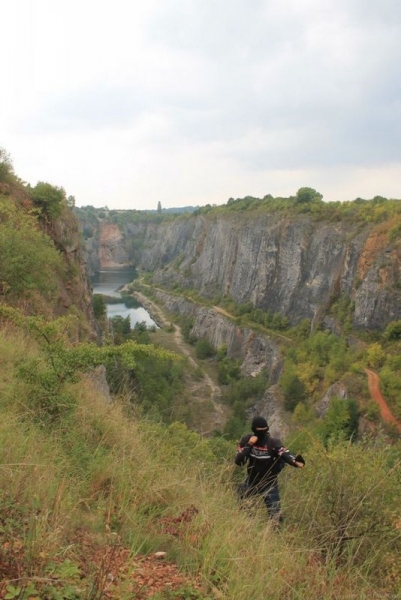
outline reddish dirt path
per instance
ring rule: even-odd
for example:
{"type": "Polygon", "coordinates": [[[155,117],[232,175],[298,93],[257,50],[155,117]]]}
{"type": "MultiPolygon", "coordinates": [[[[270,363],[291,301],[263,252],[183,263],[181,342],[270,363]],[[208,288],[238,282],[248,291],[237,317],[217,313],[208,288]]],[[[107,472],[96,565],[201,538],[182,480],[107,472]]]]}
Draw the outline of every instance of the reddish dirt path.
{"type": "Polygon", "coordinates": [[[395,417],[391,412],[380,390],[380,383],[379,376],[373,371],[369,369],[365,369],[368,379],[369,390],[373,399],[377,402],[380,408],[381,417],[385,422],[390,423],[401,433],[401,424],[395,417]]]}

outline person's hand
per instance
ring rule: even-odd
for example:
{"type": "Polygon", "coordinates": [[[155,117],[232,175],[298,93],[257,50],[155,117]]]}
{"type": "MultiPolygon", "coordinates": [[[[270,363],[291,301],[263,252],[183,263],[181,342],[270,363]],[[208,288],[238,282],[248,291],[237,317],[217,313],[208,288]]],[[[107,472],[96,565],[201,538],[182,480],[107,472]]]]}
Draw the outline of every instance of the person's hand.
{"type": "Polygon", "coordinates": [[[305,460],[302,456],[302,455],[299,454],[295,456],[295,465],[299,468],[303,468],[305,465],[305,460]]]}
{"type": "Polygon", "coordinates": [[[258,439],[257,436],[251,436],[251,437],[248,442],[248,444],[252,446],[256,443],[258,439]]]}

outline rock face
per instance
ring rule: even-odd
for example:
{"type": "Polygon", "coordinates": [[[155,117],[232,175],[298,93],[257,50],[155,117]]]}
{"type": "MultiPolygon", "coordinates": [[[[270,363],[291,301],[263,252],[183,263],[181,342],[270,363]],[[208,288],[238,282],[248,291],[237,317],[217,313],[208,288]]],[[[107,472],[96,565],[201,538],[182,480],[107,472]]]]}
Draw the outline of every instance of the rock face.
{"type": "Polygon", "coordinates": [[[270,434],[274,437],[284,440],[289,433],[290,429],[282,407],[282,396],[278,385],[274,385],[267,389],[262,399],[253,406],[248,412],[248,420],[251,421],[254,416],[261,415],[267,419],[269,426],[270,434]]]}
{"type": "Polygon", "coordinates": [[[286,315],[293,324],[304,318],[311,319],[313,326],[321,322],[332,304],[344,294],[354,303],[353,326],[362,329],[383,329],[390,321],[401,319],[401,295],[400,278],[401,246],[389,245],[387,233],[377,226],[343,223],[316,222],[304,215],[286,217],[279,212],[259,214],[251,213],[194,215],[158,224],[144,222],[137,225],[129,224],[118,231],[102,224],[97,249],[93,245],[89,257],[91,265],[124,265],[128,262],[153,273],[154,282],[168,286],[178,285],[183,288],[193,288],[206,298],[228,295],[238,303],[251,302],[254,307],[286,315]]]}
{"type": "Polygon", "coordinates": [[[341,382],[337,382],[331,386],[316,407],[316,412],[319,417],[323,417],[326,413],[329,407],[332,398],[337,397],[341,399],[348,399],[348,391],[345,385],[341,382]]]}
{"type": "Polygon", "coordinates": [[[274,384],[278,381],[282,368],[282,357],[278,347],[271,338],[257,334],[249,329],[240,327],[213,309],[204,308],[186,300],[163,292],[156,292],[157,300],[163,304],[169,312],[192,317],[194,322],[191,333],[199,339],[208,339],[213,346],[217,349],[223,346],[227,346],[227,357],[241,360],[241,370],[244,375],[256,376],[262,369],[266,369],[270,383],[274,384]]]}
{"type": "Polygon", "coordinates": [[[48,234],[53,240],[63,259],[65,266],[65,274],[60,274],[57,284],[58,295],[55,299],[54,312],[55,316],[65,315],[71,313],[78,315],[81,313],[84,318],[80,319],[80,336],[94,340],[98,340],[100,333],[93,314],[92,295],[85,258],[85,250],[83,246],[79,228],[79,223],[73,215],[67,212],[63,217],[53,222],[48,234]]]}
{"type": "Polygon", "coordinates": [[[129,257],[123,241],[123,236],[118,226],[114,224],[106,222],[102,222],[100,228],[99,251],[99,258],[100,264],[104,267],[109,268],[129,265],[129,257]]]}

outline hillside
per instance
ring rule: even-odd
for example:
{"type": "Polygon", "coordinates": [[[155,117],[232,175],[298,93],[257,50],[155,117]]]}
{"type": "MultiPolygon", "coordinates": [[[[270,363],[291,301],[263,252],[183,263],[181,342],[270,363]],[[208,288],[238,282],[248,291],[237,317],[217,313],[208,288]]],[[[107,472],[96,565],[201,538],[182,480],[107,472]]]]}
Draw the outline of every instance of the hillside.
{"type": "Polygon", "coordinates": [[[24,185],[12,171],[4,173],[0,170],[0,295],[1,303],[21,309],[25,314],[40,314],[49,318],[58,316],[75,315],[78,324],[77,335],[83,339],[95,339],[97,335],[93,313],[91,292],[83,259],[83,248],[78,221],[72,212],[63,189],[39,182],[35,188],[24,185]]]}
{"type": "MultiPolygon", "coordinates": [[[[285,523],[279,530],[267,517],[264,505],[251,501],[239,509],[235,489],[245,476],[239,467],[234,467],[235,441],[226,435],[203,437],[180,422],[162,422],[160,408],[168,408],[180,386],[183,358],[150,342],[141,330],[115,342],[108,331],[101,303],[92,307],[76,222],[64,190],[42,182],[33,189],[19,181],[9,163],[1,163],[0,240],[2,245],[0,327],[0,598],[27,600],[147,600],[246,600],[250,597],[289,600],[377,599],[397,597],[401,590],[397,558],[401,548],[399,501],[400,450],[398,441],[385,432],[368,433],[354,441],[347,438],[348,416],[337,409],[321,422],[331,427],[323,432],[303,425],[299,408],[290,439],[292,451],[304,453],[307,467],[300,471],[287,467],[280,477],[285,523]]],[[[253,369],[255,353],[275,357],[274,332],[257,334],[245,323],[232,323],[229,310],[215,313],[229,324],[223,323],[216,335],[233,334],[231,350],[239,351],[241,338],[250,352],[242,363],[253,369]]],[[[182,322],[183,335],[214,328],[209,307],[168,293],[163,302],[172,312],[174,302],[194,314],[182,322]],[[198,322],[193,310],[203,316],[198,322]]],[[[304,332],[298,339],[310,346],[295,345],[287,359],[299,367],[306,351],[314,357],[338,358],[342,348],[335,339],[316,338],[304,332]]],[[[251,381],[265,384],[263,377],[241,377],[238,365],[222,350],[214,357],[225,386],[243,392],[251,381]]],[[[369,345],[370,358],[395,371],[398,330],[395,324],[387,332],[386,350],[369,345]]],[[[210,348],[198,337],[196,351],[205,357],[210,348]]],[[[278,336],[295,339],[293,330],[276,330],[278,336]]],[[[135,253],[144,250],[134,238],[135,253]]],[[[280,364],[282,348],[275,355],[280,364]]]]}

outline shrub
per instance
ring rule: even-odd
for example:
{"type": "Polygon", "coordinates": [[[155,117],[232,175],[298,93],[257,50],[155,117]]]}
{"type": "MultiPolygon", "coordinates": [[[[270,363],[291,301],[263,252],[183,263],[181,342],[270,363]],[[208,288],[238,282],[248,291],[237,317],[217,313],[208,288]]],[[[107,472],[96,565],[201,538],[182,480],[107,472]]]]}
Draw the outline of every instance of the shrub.
{"type": "Polygon", "coordinates": [[[39,207],[43,215],[51,219],[55,219],[61,214],[63,207],[66,203],[66,195],[64,189],[60,187],[56,187],[46,182],[38,182],[36,186],[31,191],[31,196],[35,205],[39,207]]]}
{"type": "Polygon", "coordinates": [[[93,297],[93,306],[94,314],[95,318],[100,320],[101,319],[107,316],[107,306],[103,296],[100,294],[94,294],[93,297]]]}
{"type": "Polygon", "coordinates": [[[401,320],[397,321],[394,321],[389,323],[387,326],[383,335],[384,338],[388,340],[392,340],[401,339],[401,320]]]}
{"type": "Polygon", "coordinates": [[[198,340],[195,345],[195,349],[197,358],[202,359],[206,359],[214,356],[216,352],[212,344],[207,339],[203,338],[203,339],[198,340]]]}
{"type": "Polygon", "coordinates": [[[53,241],[38,229],[36,219],[18,210],[16,206],[6,200],[0,198],[0,293],[13,297],[26,296],[34,290],[40,291],[43,295],[48,296],[56,289],[57,281],[55,275],[62,267],[61,257],[54,246],[53,241]]]}
{"type": "Polygon", "coordinates": [[[0,183],[8,183],[15,178],[14,173],[13,167],[10,156],[4,149],[0,147],[0,183]]]}
{"type": "Polygon", "coordinates": [[[296,374],[294,368],[288,367],[280,379],[280,386],[284,395],[284,406],[286,410],[293,411],[298,404],[306,399],[306,389],[304,384],[296,374]]]}

